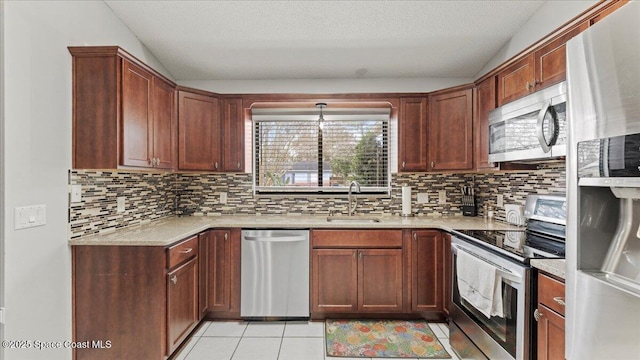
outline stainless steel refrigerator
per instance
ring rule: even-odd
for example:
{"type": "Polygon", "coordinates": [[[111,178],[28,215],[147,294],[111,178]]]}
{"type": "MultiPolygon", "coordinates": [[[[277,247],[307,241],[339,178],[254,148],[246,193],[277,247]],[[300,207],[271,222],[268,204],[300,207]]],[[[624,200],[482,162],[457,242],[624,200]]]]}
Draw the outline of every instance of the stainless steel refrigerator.
{"type": "Polygon", "coordinates": [[[567,185],[568,217],[567,221],[566,338],[566,359],[640,359],[640,2],[632,1],[567,43],[569,146],[567,150],[567,185]]]}

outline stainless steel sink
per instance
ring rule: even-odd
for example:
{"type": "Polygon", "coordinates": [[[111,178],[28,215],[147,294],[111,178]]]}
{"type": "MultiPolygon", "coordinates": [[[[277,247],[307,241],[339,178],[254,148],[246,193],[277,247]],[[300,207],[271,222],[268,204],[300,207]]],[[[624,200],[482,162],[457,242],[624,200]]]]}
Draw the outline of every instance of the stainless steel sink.
{"type": "Polygon", "coordinates": [[[340,217],[333,216],[329,216],[331,217],[327,217],[326,221],[331,223],[342,224],[366,223],[379,223],[381,219],[366,217],[357,217],[359,216],[352,217],[348,217],[338,216],[340,217]]]}

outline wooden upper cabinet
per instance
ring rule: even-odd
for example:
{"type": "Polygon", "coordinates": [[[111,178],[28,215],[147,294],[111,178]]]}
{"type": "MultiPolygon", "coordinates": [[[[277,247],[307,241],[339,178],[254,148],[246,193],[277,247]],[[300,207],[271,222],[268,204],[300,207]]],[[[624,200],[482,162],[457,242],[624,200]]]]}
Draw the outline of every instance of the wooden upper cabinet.
{"type": "Polygon", "coordinates": [[[121,164],[127,166],[147,167],[151,166],[152,154],[152,138],[153,133],[152,104],[151,94],[152,90],[152,75],[146,71],[126,60],[123,60],[122,93],[122,132],[123,136],[122,149],[122,157],[121,164]]]}
{"type": "Polygon", "coordinates": [[[474,157],[475,169],[479,170],[496,168],[496,164],[488,162],[489,148],[489,128],[488,126],[489,112],[496,108],[496,77],[492,76],[476,85],[474,99],[474,114],[473,118],[474,138],[474,157]]]}
{"type": "Polygon", "coordinates": [[[177,140],[176,142],[177,131],[176,93],[172,85],[156,77],[153,78],[152,95],[153,124],[152,139],[152,152],[156,168],[171,169],[175,167],[177,158],[177,140]]]}
{"type": "Polygon", "coordinates": [[[460,90],[429,96],[429,127],[428,146],[429,170],[460,170],[473,169],[473,115],[472,88],[460,90]]]}
{"type": "Polygon", "coordinates": [[[244,112],[242,98],[229,98],[222,101],[223,112],[223,161],[222,170],[229,172],[239,172],[244,170],[244,157],[245,151],[244,147],[245,143],[244,135],[244,112]]]}
{"type": "Polygon", "coordinates": [[[535,91],[537,91],[565,80],[566,78],[566,42],[573,37],[588,28],[588,21],[583,23],[541,46],[541,47],[533,53],[535,64],[534,68],[535,78],[535,91]]]}
{"type": "Polygon", "coordinates": [[[629,3],[629,0],[614,0],[609,2],[612,4],[608,7],[599,12],[589,20],[589,24],[590,26],[596,23],[626,4],[629,3]]]}
{"type": "Polygon", "coordinates": [[[174,138],[176,133],[174,84],[118,47],[68,47],[73,59],[73,169],[158,168],[172,169],[175,163],[175,143],[174,138]]]}
{"type": "Polygon", "coordinates": [[[219,98],[192,93],[185,91],[179,91],[179,113],[178,117],[179,129],[179,136],[178,145],[179,158],[178,169],[183,170],[209,170],[217,171],[221,169],[221,135],[219,98]]]}
{"type": "Polygon", "coordinates": [[[417,97],[413,98],[400,98],[398,152],[399,150],[398,169],[400,172],[405,171],[427,171],[427,165],[427,101],[427,97],[417,97]]]}
{"type": "Polygon", "coordinates": [[[531,53],[502,70],[497,76],[498,86],[498,96],[497,100],[499,106],[529,94],[534,91],[534,57],[533,53],[531,53]]]}

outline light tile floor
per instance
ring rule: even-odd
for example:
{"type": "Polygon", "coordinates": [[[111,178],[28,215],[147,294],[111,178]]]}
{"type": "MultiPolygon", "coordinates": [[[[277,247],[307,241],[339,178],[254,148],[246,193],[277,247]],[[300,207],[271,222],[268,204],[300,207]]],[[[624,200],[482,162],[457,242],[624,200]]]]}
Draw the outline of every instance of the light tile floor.
{"type": "MultiPolygon", "coordinates": [[[[181,351],[173,357],[173,360],[326,360],[369,360],[364,358],[328,357],[325,351],[324,322],[288,321],[284,322],[204,322],[188,341],[181,351]]],[[[429,323],[430,327],[454,360],[459,360],[450,348],[448,336],[448,326],[444,323],[429,323]]]]}

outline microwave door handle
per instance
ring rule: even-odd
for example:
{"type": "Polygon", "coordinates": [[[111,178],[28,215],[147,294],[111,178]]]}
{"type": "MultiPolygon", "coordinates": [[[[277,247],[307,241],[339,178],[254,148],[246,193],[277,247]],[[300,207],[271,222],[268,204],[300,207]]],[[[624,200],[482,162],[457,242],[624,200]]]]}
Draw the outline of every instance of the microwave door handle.
{"type": "MultiPolygon", "coordinates": [[[[541,147],[544,153],[548,153],[551,149],[550,145],[545,138],[543,127],[545,116],[549,110],[551,103],[550,101],[545,101],[542,108],[538,114],[536,128],[536,133],[541,147]]],[[[553,126],[555,127],[555,123],[553,126]]]]}

